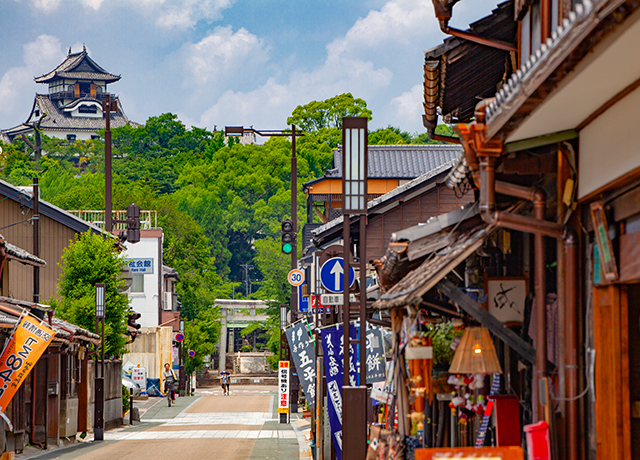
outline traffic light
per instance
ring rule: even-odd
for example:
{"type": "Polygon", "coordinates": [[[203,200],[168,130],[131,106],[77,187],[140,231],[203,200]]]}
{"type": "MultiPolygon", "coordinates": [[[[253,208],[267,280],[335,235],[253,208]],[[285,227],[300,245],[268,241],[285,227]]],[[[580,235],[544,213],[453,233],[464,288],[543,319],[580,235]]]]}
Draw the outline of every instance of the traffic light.
{"type": "Polygon", "coordinates": [[[127,316],[127,326],[128,332],[131,337],[131,341],[134,341],[141,326],[140,324],[136,322],[141,316],[141,314],[136,312],[132,310],[129,310],[129,314],[127,316]]]}
{"type": "Polygon", "coordinates": [[[281,249],[283,253],[287,254],[291,254],[293,250],[293,246],[296,236],[294,229],[293,221],[290,219],[284,219],[281,224],[281,228],[282,232],[281,237],[281,249]]]}
{"type": "Polygon", "coordinates": [[[127,241],[131,243],[136,243],[140,241],[140,208],[137,204],[132,204],[127,207],[127,212],[126,227],[127,225],[126,237],[127,241]]]}

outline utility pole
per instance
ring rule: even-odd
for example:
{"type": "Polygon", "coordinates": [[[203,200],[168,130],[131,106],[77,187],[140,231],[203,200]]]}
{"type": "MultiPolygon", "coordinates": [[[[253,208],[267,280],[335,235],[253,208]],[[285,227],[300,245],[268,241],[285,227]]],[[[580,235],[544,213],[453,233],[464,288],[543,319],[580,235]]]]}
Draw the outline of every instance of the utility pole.
{"type": "Polygon", "coordinates": [[[103,111],[105,114],[106,119],[105,136],[105,231],[111,233],[113,228],[112,215],[112,161],[110,115],[111,111],[117,112],[117,101],[110,101],[110,93],[106,93],[106,98],[103,104],[103,111]]]}
{"type": "MultiPolygon", "coordinates": [[[[39,190],[38,177],[33,177],[33,210],[34,214],[32,219],[33,231],[33,255],[40,258],[40,238],[39,205],[39,190]]],[[[33,266],[33,303],[39,303],[40,298],[39,294],[40,288],[40,275],[39,266],[33,266]]]]}

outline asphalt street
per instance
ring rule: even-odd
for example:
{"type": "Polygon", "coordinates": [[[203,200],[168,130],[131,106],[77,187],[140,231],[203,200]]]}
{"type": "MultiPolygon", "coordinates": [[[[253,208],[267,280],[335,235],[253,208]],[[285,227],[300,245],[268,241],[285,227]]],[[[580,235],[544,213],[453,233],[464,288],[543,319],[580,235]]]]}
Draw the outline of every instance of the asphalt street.
{"type": "Polygon", "coordinates": [[[56,449],[29,457],[34,459],[87,460],[115,459],[154,460],[165,458],[184,460],[210,459],[240,460],[253,459],[272,460],[310,458],[308,443],[309,433],[307,421],[294,414],[289,424],[279,424],[277,409],[277,388],[261,386],[232,386],[230,396],[224,396],[220,388],[205,388],[198,391],[194,397],[178,398],[176,404],[169,408],[165,399],[156,398],[158,403],[148,403],[141,422],[105,432],[105,440],[77,443],[64,448],[56,449]]]}

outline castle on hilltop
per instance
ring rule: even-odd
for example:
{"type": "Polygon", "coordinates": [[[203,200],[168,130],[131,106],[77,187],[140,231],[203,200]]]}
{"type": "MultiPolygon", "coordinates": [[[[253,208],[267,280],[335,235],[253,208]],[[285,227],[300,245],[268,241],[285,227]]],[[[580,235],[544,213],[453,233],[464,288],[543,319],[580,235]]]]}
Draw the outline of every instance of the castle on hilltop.
{"type": "MultiPolygon", "coordinates": [[[[59,66],[47,73],[34,79],[37,83],[48,84],[48,94],[36,94],[30,114],[25,122],[15,127],[0,131],[0,139],[10,142],[17,137],[31,133],[36,128],[43,134],[52,137],[66,139],[70,142],[98,138],[96,132],[105,127],[105,123],[102,103],[106,98],[108,84],[118,82],[122,76],[109,73],[89,57],[84,45],[80,53],[71,53],[71,48],[67,57],[59,66]]],[[[110,99],[116,101],[117,111],[110,114],[112,128],[128,125],[138,126],[138,124],[128,119],[124,112],[119,98],[112,94],[110,99]]]]}

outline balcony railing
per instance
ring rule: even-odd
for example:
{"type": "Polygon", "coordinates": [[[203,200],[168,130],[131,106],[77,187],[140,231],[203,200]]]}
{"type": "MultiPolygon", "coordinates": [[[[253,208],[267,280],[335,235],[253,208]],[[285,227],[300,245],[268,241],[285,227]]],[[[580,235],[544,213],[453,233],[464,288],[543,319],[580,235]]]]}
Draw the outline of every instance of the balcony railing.
{"type": "MultiPolygon", "coordinates": [[[[89,97],[102,101],[106,99],[106,93],[97,93],[97,91],[93,97],[90,92],[80,92],[78,97],[75,92],[71,91],[72,92],[66,91],[61,92],[57,92],[48,94],[51,99],[71,99],[89,97]]],[[[110,99],[114,100],[117,99],[117,96],[112,94],[110,99]]]]}
{"type": "MultiPolygon", "coordinates": [[[[71,210],[66,212],[68,212],[83,220],[92,223],[100,228],[104,229],[105,225],[105,210],[71,210]]],[[[157,228],[157,211],[153,210],[140,210],[140,229],[148,229],[157,228]]],[[[112,219],[125,221],[127,217],[127,210],[114,210],[112,213],[112,219]]],[[[126,230],[126,224],[124,223],[113,223],[113,230],[126,230]]]]}

